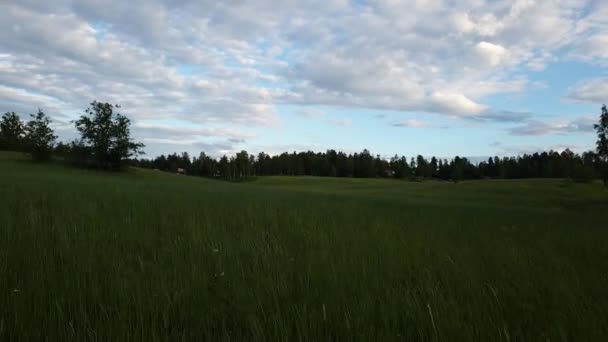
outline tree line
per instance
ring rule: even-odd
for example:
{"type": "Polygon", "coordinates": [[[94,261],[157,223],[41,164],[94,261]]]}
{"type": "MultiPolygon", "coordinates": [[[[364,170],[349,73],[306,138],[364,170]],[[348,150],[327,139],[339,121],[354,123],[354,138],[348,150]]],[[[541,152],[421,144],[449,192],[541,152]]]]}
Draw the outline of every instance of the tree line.
{"type": "Polygon", "coordinates": [[[31,114],[28,122],[24,123],[15,112],[6,112],[0,121],[0,150],[22,151],[30,154],[33,159],[38,162],[48,162],[54,154],[59,159],[75,166],[112,170],[119,170],[128,165],[129,159],[143,153],[143,144],[135,142],[130,136],[130,119],[116,111],[121,106],[93,101],[78,120],[72,121],[76,129],[80,134],[80,138],[68,143],[56,142],[57,137],[51,127],[52,121],[40,108],[37,114],[31,114]]]}
{"type": "Polygon", "coordinates": [[[223,156],[216,160],[203,152],[193,158],[186,152],[179,154],[162,155],[153,159],[134,159],[131,164],[139,167],[171,172],[182,171],[193,176],[212,177],[234,181],[243,180],[253,176],[268,176],[272,175],[301,176],[356,177],[360,178],[381,177],[416,180],[431,179],[459,181],[472,179],[569,178],[579,181],[589,181],[600,178],[608,185],[608,110],[604,104],[601,110],[599,123],[595,125],[598,137],[596,150],[577,154],[568,149],[561,152],[553,151],[529,154],[513,157],[491,157],[479,163],[473,163],[467,158],[457,156],[449,160],[432,157],[428,159],[420,155],[410,158],[397,155],[388,160],[372,154],[366,149],[359,153],[348,154],[338,151],[315,152],[311,151],[287,153],[272,156],[262,152],[255,156],[244,150],[231,157],[223,156]]]}
{"type": "Polygon", "coordinates": [[[531,154],[515,157],[494,157],[479,163],[474,163],[464,157],[456,157],[450,160],[433,157],[428,159],[420,155],[410,158],[396,155],[389,160],[384,159],[365,150],[359,153],[348,154],[333,150],[322,152],[294,152],[271,156],[262,152],[255,156],[242,151],[231,157],[224,156],[218,159],[214,159],[203,152],[197,157],[191,158],[187,152],[162,155],[153,159],[136,159],[131,161],[134,166],[171,172],[182,171],[190,175],[206,177],[212,177],[234,181],[243,180],[253,176],[281,175],[286,176],[315,176],[372,178],[379,177],[414,180],[432,179],[457,181],[462,180],[491,178],[502,179],[529,178],[570,178],[582,181],[591,181],[599,176],[598,160],[593,152],[586,152],[579,155],[567,149],[560,153],[553,151],[531,154]]]}
{"type": "Polygon", "coordinates": [[[409,158],[397,155],[388,160],[372,154],[366,149],[359,153],[348,154],[340,151],[315,152],[311,151],[287,153],[272,156],[262,152],[255,156],[243,151],[229,157],[225,155],[218,159],[201,152],[197,157],[191,157],[187,152],[159,156],[153,159],[136,159],[142,152],[144,145],[133,140],[130,133],[130,119],[117,112],[119,105],[93,101],[80,118],[72,122],[80,134],[80,138],[68,143],[56,142],[57,137],[51,128],[51,121],[40,109],[26,124],[13,112],[5,113],[0,122],[0,149],[29,152],[35,161],[49,161],[52,155],[72,165],[112,170],[121,169],[128,165],[170,172],[178,172],[196,176],[216,178],[233,181],[238,181],[257,176],[281,175],[290,176],[313,176],[369,178],[380,177],[416,180],[433,179],[454,181],[491,178],[504,179],[531,178],[569,178],[580,181],[590,181],[599,177],[608,185],[608,109],[603,105],[598,124],[594,125],[597,133],[596,150],[577,154],[567,149],[560,153],[556,151],[529,154],[513,157],[492,157],[476,164],[464,157],[457,156],[449,160],[433,157],[428,159],[420,155],[409,158]]]}

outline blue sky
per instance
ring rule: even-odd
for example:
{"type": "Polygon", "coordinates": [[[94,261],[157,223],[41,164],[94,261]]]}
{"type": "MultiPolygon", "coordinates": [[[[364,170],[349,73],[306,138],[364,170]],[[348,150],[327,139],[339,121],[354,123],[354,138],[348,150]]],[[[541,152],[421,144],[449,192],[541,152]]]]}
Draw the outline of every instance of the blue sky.
{"type": "Polygon", "coordinates": [[[25,116],[40,107],[53,117],[55,128],[63,141],[77,136],[69,121],[79,116],[93,99],[122,104],[122,112],[132,118],[134,137],[145,143],[148,156],[185,151],[196,156],[201,150],[216,157],[245,149],[251,153],[337,149],[353,153],[366,148],[381,156],[405,155],[486,157],[567,148],[580,152],[594,148],[593,124],[608,93],[608,1],[543,0],[377,1],[316,0],[279,2],[267,0],[227,2],[179,0],[122,1],[60,0],[51,2],[30,0],[0,2],[0,111],[15,111],[25,116]]]}

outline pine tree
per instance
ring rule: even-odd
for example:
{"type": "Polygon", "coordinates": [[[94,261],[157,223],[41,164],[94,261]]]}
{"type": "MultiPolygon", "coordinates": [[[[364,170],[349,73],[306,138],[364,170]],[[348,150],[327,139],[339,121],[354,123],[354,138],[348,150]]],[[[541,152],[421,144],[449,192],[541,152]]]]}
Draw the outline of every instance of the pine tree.
{"type": "Polygon", "coordinates": [[[598,161],[600,168],[601,175],[604,182],[604,185],[608,186],[608,110],[605,104],[601,109],[601,113],[599,123],[594,125],[598,136],[596,144],[596,150],[598,161]]]}

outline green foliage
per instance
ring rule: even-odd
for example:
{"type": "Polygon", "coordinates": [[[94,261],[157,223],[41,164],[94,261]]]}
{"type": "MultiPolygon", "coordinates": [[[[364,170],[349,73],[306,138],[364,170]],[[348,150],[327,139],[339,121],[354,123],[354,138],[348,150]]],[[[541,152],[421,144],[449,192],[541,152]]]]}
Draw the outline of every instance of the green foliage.
{"type": "Polygon", "coordinates": [[[605,185],[608,185],[608,110],[605,104],[601,109],[601,113],[599,123],[594,125],[597,133],[596,150],[597,155],[600,165],[602,175],[605,185]]]}
{"type": "Polygon", "coordinates": [[[398,179],[405,179],[410,177],[411,175],[411,171],[408,164],[407,159],[405,156],[400,157],[396,155],[391,159],[390,163],[391,169],[394,173],[394,177],[398,179]]]}
{"type": "Polygon", "coordinates": [[[69,165],[77,167],[88,168],[93,168],[98,166],[91,158],[92,153],[91,148],[80,141],[73,141],[64,146],[64,152],[63,150],[65,160],[69,165]]]}
{"type": "Polygon", "coordinates": [[[120,174],[92,172],[50,164],[21,163],[13,161],[19,154],[0,154],[0,341],[115,341],[126,340],[153,341],[322,341],[326,340],[429,341],[605,341],[608,336],[608,232],[605,228],[606,196],[602,185],[573,183],[564,188],[561,180],[507,180],[415,183],[378,179],[299,177],[258,177],[257,181],[236,184],[136,169],[120,174]]]}
{"type": "Polygon", "coordinates": [[[464,173],[464,169],[467,162],[466,158],[460,158],[457,155],[451,165],[451,172],[450,177],[454,182],[458,182],[462,180],[463,180],[464,173]]]}
{"type": "Polygon", "coordinates": [[[86,114],[74,123],[81,136],[80,143],[90,152],[93,165],[99,168],[106,169],[119,169],[124,167],[128,158],[138,155],[142,153],[143,144],[134,142],[130,135],[130,120],[125,116],[119,113],[115,113],[115,109],[121,108],[117,105],[93,101],[90,108],[86,109],[86,114]]]}
{"type": "Polygon", "coordinates": [[[9,150],[18,151],[22,149],[23,137],[25,132],[23,123],[17,114],[13,112],[6,112],[2,117],[0,124],[0,150],[9,150]]]}
{"type": "Polygon", "coordinates": [[[53,131],[50,127],[51,121],[49,117],[47,116],[39,109],[37,115],[31,114],[31,120],[26,124],[25,129],[24,144],[28,153],[29,153],[35,161],[48,161],[51,157],[55,141],[57,137],[54,135],[53,131]]]}
{"type": "Polygon", "coordinates": [[[572,172],[572,179],[577,182],[589,183],[594,181],[596,178],[596,172],[594,168],[590,166],[586,165],[578,164],[578,166],[577,164],[572,172]]]}
{"type": "Polygon", "coordinates": [[[53,150],[53,154],[61,158],[61,159],[65,159],[69,153],[70,145],[62,142],[58,142],[55,146],[53,150]]]}

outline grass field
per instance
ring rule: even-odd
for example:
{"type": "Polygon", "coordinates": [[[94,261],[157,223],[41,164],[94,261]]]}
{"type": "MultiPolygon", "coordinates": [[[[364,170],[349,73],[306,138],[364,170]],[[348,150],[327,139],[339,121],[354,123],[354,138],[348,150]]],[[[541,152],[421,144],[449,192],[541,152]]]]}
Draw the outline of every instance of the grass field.
{"type": "Polygon", "coordinates": [[[476,181],[457,183],[346,179],[269,177],[238,184],[139,170],[113,174],[34,164],[14,153],[0,153],[0,340],[85,340],[108,341],[133,340],[158,341],[163,340],[286,340],[565,341],[608,341],[608,191],[599,184],[578,184],[560,180],[476,181]]]}

